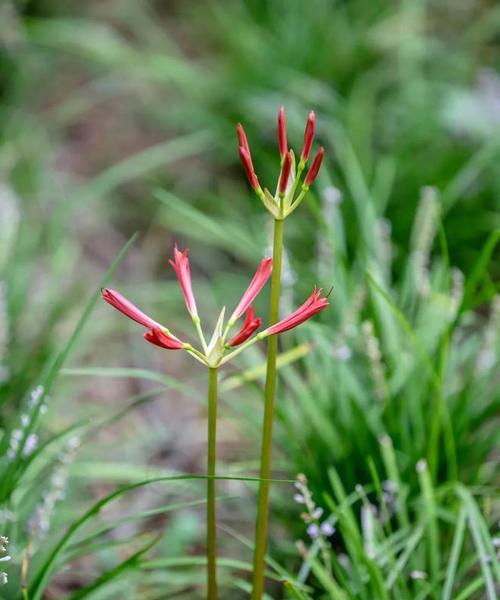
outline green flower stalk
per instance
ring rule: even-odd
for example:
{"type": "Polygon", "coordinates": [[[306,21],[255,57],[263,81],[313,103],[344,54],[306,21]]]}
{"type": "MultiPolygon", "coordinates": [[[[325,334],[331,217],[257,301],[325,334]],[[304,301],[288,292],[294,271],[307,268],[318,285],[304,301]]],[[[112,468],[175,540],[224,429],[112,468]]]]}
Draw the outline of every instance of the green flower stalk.
{"type": "Polygon", "coordinates": [[[179,339],[164,326],[150,317],[117,291],[108,288],[102,289],[102,297],[107,303],[147,329],[144,338],[152,344],[168,350],[184,350],[208,369],[208,418],[206,539],[207,567],[207,599],[213,600],[217,599],[217,578],[216,565],[217,555],[216,532],[216,441],[218,368],[258,341],[270,336],[274,339],[276,334],[296,326],[329,305],[321,290],[315,290],[302,306],[283,320],[254,335],[263,321],[255,315],[252,304],[271,275],[274,261],[270,258],[263,258],[254,276],[229,319],[225,325],[225,307],[221,312],[209,343],[207,344],[202,328],[192,287],[188,254],[188,250],[180,251],[174,246],[174,259],[170,262],[178,277],[187,309],[191,317],[200,341],[201,349],[179,339]],[[230,338],[229,333],[238,320],[244,316],[245,320],[239,331],[230,338]]]}
{"type": "Polygon", "coordinates": [[[188,250],[180,251],[175,244],[173,260],[169,261],[177,275],[188,313],[191,317],[201,345],[201,349],[180,340],[165,327],[144,313],[131,302],[118,292],[107,288],[102,290],[103,299],[126,316],[147,328],[144,338],[149,342],[164,349],[175,350],[184,350],[208,368],[208,418],[206,535],[207,571],[207,599],[213,600],[217,599],[216,546],[216,503],[215,496],[216,456],[217,391],[218,367],[231,358],[231,354],[226,355],[227,351],[246,342],[261,324],[261,319],[255,317],[251,304],[264,286],[272,271],[272,259],[264,258],[250,284],[230,318],[224,329],[224,321],[225,307],[221,312],[210,341],[207,345],[202,329],[191,280],[188,250]],[[238,319],[247,312],[247,318],[241,330],[233,337],[227,341],[228,334],[238,319]]]}
{"type": "MultiPolygon", "coordinates": [[[[250,185],[274,219],[273,246],[273,255],[274,267],[271,280],[271,301],[269,319],[271,326],[278,321],[281,281],[281,270],[283,249],[284,221],[300,204],[319,172],[324,155],[324,148],[319,148],[301,185],[300,181],[311,153],[316,122],[314,112],[309,113],[306,125],[303,144],[298,164],[292,149],[288,149],[285,109],[281,107],[278,113],[278,143],[281,162],[281,169],[276,192],[273,196],[267,189],[262,189],[254,169],[248,142],[242,125],[238,123],[237,130],[240,157],[250,185]]],[[[260,483],[258,501],[253,564],[252,600],[259,600],[263,597],[265,583],[264,573],[269,513],[269,502],[272,454],[272,438],[276,385],[276,366],[278,347],[277,336],[272,336],[268,342],[264,410],[260,462],[260,483]]]]}

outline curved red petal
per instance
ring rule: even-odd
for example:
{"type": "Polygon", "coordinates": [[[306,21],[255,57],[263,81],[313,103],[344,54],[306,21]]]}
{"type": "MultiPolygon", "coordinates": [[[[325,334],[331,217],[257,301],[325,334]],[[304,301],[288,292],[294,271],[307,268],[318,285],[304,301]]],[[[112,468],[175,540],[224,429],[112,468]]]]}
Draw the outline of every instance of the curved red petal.
{"type": "Polygon", "coordinates": [[[150,343],[163,348],[170,349],[182,349],[185,344],[173,336],[158,328],[155,328],[150,331],[144,334],[144,338],[150,343]]]}
{"type": "Polygon", "coordinates": [[[115,290],[108,288],[103,288],[101,291],[102,298],[109,304],[126,316],[138,323],[148,328],[161,327],[161,325],[147,315],[120,293],[115,290]]]}

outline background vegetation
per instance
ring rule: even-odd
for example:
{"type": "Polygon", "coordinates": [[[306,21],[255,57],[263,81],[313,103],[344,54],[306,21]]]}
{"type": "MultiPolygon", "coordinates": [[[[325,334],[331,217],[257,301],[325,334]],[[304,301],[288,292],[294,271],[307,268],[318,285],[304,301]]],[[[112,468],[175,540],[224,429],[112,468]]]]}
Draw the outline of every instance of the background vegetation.
{"type": "MultiPolygon", "coordinates": [[[[311,540],[291,483],[274,484],[269,568],[269,598],[391,598],[494,599],[498,591],[498,364],[500,309],[498,273],[500,118],[500,7],[489,1],[290,0],[178,1],[114,0],[81,2],[1,0],[0,13],[0,533],[9,537],[10,562],[0,563],[10,580],[0,591],[4,600],[51,598],[203,598],[203,481],[178,475],[204,473],[204,374],[182,356],[146,346],[135,328],[98,300],[98,288],[107,280],[184,336],[190,335],[177,285],[166,262],[174,239],[191,248],[196,289],[206,322],[211,325],[218,305],[231,304],[269,245],[270,221],[248,189],[236,153],[235,123],[245,123],[261,180],[271,187],[278,172],[275,123],[278,106],[286,104],[291,142],[298,148],[309,109],[318,115],[318,140],[327,150],[327,161],[309,197],[287,224],[283,311],[299,303],[315,283],[334,288],[331,309],[296,332],[283,335],[275,450],[275,477],[289,482],[300,472],[336,533],[311,540]]],[[[225,375],[220,420],[219,472],[233,478],[220,483],[220,566],[224,598],[247,597],[256,484],[239,478],[255,476],[260,431],[264,348],[260,346],[225,375]]]]}

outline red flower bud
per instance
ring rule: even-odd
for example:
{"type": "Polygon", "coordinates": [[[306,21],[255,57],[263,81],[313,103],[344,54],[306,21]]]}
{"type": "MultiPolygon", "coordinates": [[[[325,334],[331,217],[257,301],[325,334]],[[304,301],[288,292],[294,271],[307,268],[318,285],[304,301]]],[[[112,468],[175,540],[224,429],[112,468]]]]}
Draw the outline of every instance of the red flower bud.
{"type": "Polygon", "coordinates": [[[320,169],[324,155],[324,149],[322,146],[317,152],[314,158],[311,166],[306,175],[304,182],[304,186],[308,187],[312,184],[316,177],[320,169]]]}
{"type": "Polygon", "coordinates": [[[228,342],[228,346],[233,347],[241,344],[247,340],[262,323],[262,319],[259,317],[255,317],[254,309],[251,305],[247,312],[244,324],[238,333],[228,342]]]}
{"type": "Polygon", "coordinates": [[[316,118],[315,117],[315,112],[311,111],[308,116],[305,130],[303,147],[301,153],[301,161],[306,162],[308,159],[311,151],[314,135],[316,118]]]}
{"type": "Polygon", "coordinates": [[[237,134],[239,146],[244,148],[248,153],[250,156],[250,150],[246,134],[243,127],[241,123],[237,123],[237,134]]]}
{"type": "Polygon", "coordinates": [[[279,193],[282,194],[286,193],[287,186],[290,176],[292,164],[292,157],[291,152],[286,152],[281,172],[279,183],[279,193]]]}
{"type": "Polygon", "coordinates": [[[282,159],[284,158],[288,150],[287,141],[286,122],[286,118],[284,106],[281,106],[278,113],[278,132],[279,152],[282,159]]]}
{"type": "Polygon", "coordinates": [[[240,146],[239,151],[241,161],[244,168],[250,185],[254,190],[259,190],[260,186],[257,176],[254,171],[250,153],[249,153],[248,149],[243,146],[240,146]]]}

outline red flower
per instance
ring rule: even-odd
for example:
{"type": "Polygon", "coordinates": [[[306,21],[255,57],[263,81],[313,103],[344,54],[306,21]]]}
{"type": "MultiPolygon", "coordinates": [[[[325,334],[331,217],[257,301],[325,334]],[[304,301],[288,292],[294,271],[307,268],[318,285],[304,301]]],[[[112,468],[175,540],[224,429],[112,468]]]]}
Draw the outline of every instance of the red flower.
{"type": "Polygon", "coordinates": [[[136,322],[148,328],[153,328],[160,327],[162,326],[144,313],[131,302],[118,292],[108,288],[103,288],[101,292],[103,299],[109,304],[136,322]]]}
{"type": "Polygon", "coordinates": [[[227,344],[230,348],[241,344],[247,340],[262,323],[262,319],[259,317],[255,317],[254,308],[250,306],[246,314],[245,322],[240,330],[227,344]]]}
{"type": "Polygon", "coordinates": [[[144,336],[147,341],[164,348],[173,349],[180,349],[184,348],[185,344],[172,335],[163,326],[152,319],[144,313],[117,291],[105,287],[101,292],[103,299],[112,306],[134,321],[150,329],[144,336]]]}
{"type": "Polygon", "coordinates": [[[311,166],[307,173],[303,185],[306,187],[308,187],[313,183],[320,169],[324,155],[324,149],[322,146],[317,152],[314,158],[311,166]]]}
{"type": "Polygon", "coordinates": [[[278,190],[280,194],[285,194],[290,176],[292,164],[292,157],[291,152],[287,152],[285,155],[280,177],[278,190]]]}
{"type": "Polygon", "coordinates": [[[183,349],[185,346],[185,344],[169,333],[165,330],[159,327],[156,327],[144,334],[144,338],[149,342],[160,347],[168,349],[183,349]]]}
{"type": "Polygon", "coordinates": [[[186,306],[188,311],[192,317],[198,317],[197,309],[192,287],[189,262],[188,256],[189,250],[187,249],[181,252],[178,249],[177,244],[174,245],[174,260],[169,260],[170,263],[177,275],[186,306]]]}
{"type": "Polygon", "coordinates": [[[239,303],[233,313],[229,321],[230,323],[234,323],[249,307],[264,285],[271,274],[272,270],[272,259],[265,257],[262,260],[256,272],[247,289],[244,293],[239,303]]]}
{"type": "Polygon", "coordinates": [[[325,308],[329,305],[327,298],[321,296],[323,290],[314,288],[312,293],[302,306],[299,307],[296,311],[270,327],[266,331],[267,336],[284,332],[297,326],[325,308]]]}
{"type": "Polygon", "coordinates": [[[315,126],[315,112],[311,111],[308,116],[305,132],[304,139],[303,147],[301,153],[301,161],[305,163],[308,159],[311,151],[314,136],[315,126]]]}
{"type": "Polygon", "coordinates": [[[287,141],[286,124],[286,118],[284,106],[281,106],[278,113],[278,132],[279,152],[282,160],[288,151],[287,141]]]}

